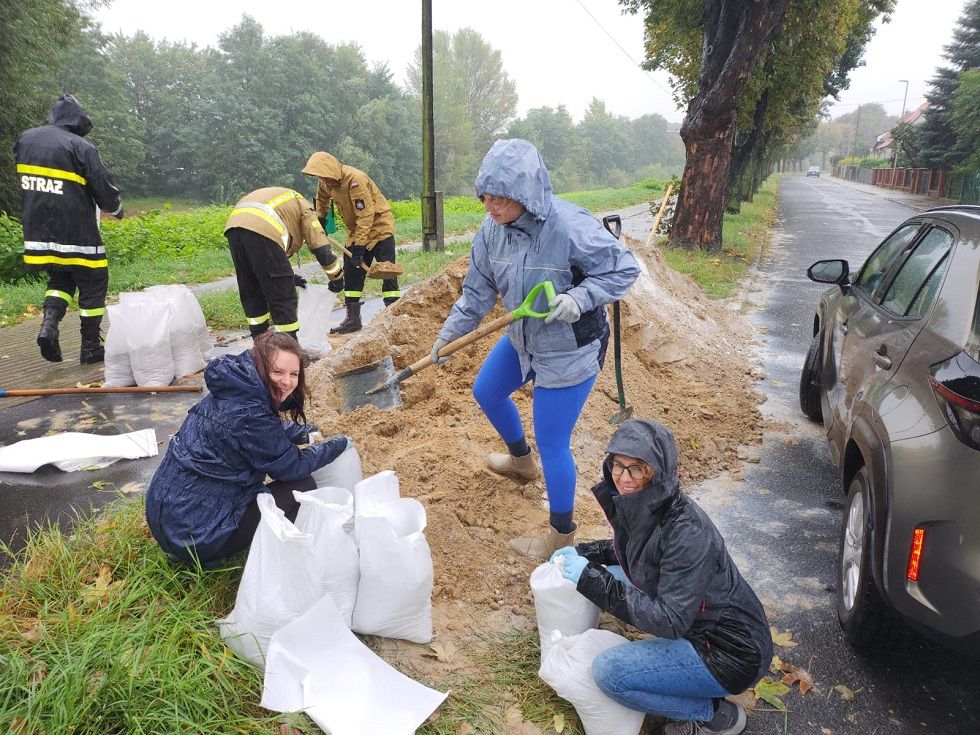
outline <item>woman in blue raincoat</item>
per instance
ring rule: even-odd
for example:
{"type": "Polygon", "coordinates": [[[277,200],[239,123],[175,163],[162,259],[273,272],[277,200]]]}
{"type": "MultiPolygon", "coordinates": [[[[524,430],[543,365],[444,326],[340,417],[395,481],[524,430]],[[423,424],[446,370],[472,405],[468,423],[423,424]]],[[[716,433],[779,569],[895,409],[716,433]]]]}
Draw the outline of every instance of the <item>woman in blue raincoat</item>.
{"type": "Polygon", "coordinates": [[[311,473],[335,460],[350,445],[347,436],[335,436],[319,444],[301,447],[318,427],[305,423],[304,402],[308,392],[305,382],[305,354],[293,337],[282,333],[268,333],[259,338],[251,351],[217,358],[207,365],[204,378],[210,393],[190,410],[180,430],[172,437],[165,456],[154,475],[146,495],[146,519],[154,537],[165,551],[188,563],[196,559],[206,566],[227,558],[249,546],[260,519],[256,498],[260,492],[271,492],[288,519],[294,520],[299,506],[291,491],[314,489],[311,473]],[[263,485],[267,475],[275,481],[263,485]]]}
{"type": "Polygon", "coordinates": [[[526,482],[536,479],[538,473],[517,408],[509,395],[531,380],[533,384],[533,423],[550,505],[550,529],[543,535],[510,540],[509,546],[519,554],[546,561],[554,550],[572,543],[576,527],[573,516],[576,470],[570,447],[571,434],[603,362],[609,334],[605,305],[623,298],[640,273],[635,259],[590,213],[553,195],[549,174],[536,148],[526,140],[497,140],[483,160],[476,181],[476,191],[488,214],[473,239],[469,266],[460,298],[456,301],[432,349],[433,361],[444,362],[437,354],[443,346],[476,328],[501,297],[505,309],[515,310],[533,287],[543,280],[552,280],[558,295],[550,304],[535,303],[537,311],[554,310],[548,318],[516,320],[488,355],[473,385],[474,397],[506,445],[507,453],[492,453],[486,458],[491,469],[526,482]]]}

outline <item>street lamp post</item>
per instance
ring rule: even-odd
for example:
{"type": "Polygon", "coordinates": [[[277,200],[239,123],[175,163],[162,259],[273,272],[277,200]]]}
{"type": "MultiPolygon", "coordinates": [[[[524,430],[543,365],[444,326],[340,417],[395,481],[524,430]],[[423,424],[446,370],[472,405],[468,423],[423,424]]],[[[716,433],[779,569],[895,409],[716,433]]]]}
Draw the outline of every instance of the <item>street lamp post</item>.
{"type": "MultiPolygon", "coordinates": [[[[902,111],[900,117],[898,125],[902,124],[905,113],[909,80],[903,79],[897,81],[905,84],[905,91],[903,97],[902,111]]],[[[892,138],[892,143],[894,148],[892,180],[893,184],[892,188],[894,188],[894,181],[896,172],[893,170],[897,168],[898,147],[893,135],[892,138]]]]}

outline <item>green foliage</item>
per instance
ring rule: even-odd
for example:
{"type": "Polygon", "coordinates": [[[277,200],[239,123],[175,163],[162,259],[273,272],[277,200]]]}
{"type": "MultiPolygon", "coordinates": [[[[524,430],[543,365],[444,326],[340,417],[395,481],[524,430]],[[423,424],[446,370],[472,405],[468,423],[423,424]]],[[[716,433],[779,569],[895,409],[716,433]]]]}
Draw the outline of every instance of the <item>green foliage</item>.
{"type": "Polygon", "coordinates": [[[957,137],[957,149],[961,158],[961,168],[966,169],[980,169],[980,68],[962,72],[960,76],[960,83],[953,96],[950,118],[957,137]]]}
{"type": "Polygon", "coordinates": [[[838,159],[835,165],[848,166],[855,166],[859,168],[890,168],[892,163],[892,159],[869,156],[845,156],[838,159]]]}
{"type": "Polygon", "coordinates": [[[20,221],[0,212],[0,283],[13,281],[25,275],[22,261],[24,242],[22,225],[20,221]]]}

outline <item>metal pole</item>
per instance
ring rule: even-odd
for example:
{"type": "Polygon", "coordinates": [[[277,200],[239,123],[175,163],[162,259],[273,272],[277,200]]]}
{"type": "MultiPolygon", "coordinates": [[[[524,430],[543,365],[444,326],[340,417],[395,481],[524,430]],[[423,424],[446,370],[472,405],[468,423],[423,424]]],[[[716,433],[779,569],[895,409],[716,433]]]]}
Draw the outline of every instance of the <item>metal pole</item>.
{"type": "MultiPolygon", "coordinates": [[[[901,125],[903,121],[905,113],[909,80],[897,80],[905,83],[905,91],[903,97],[902,111],[900,117],[898,125],[901,125]]],[[[893,136],[893,144],[895,148],[892,168],[896,170],[897,166],[898,146],[893,136]]],[[[895,174],[893,170],[893,183],[895,174]]]]}
{"type": "Polygon", "coordinates": [[[423,251],[431,251],[437,248],[437,231],[435,198],[434,131],[433,96],[432,4],[430,0],[422,0],[422,135],[422,209],[423,251]]]}

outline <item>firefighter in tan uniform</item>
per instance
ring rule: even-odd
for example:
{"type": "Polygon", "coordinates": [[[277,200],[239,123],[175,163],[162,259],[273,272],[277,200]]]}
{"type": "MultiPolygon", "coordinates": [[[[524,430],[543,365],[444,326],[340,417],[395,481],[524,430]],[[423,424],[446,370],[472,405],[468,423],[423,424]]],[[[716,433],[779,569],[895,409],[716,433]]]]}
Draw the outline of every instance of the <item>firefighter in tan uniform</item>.
{"type": "Polygon", "coordinates": [[[297,192],[283,187],[269,187],[256,190],[245,196],[236,204],[224,228],[235,267],[241,301],[252,337],[267,331],[271,322],[275,330],[295,335],[298,330],[296,285],[303,285],[295,281],[289,258],[306,243],[328,277],[331,291],[338,292],[343,289],[343,272],[341,262],[331,251],[326,234],[309,202],[297,192]]]}
{"type": "MultiPolygon", "coordinates": [[[[316,195],[316,212],[322,219],[336,206],[348,232],[348,248],[352,257],[344,256],[344,270],[346,319],[330,332],[342,334],[359,331],[362,327],[360,312],[365,273],[362,266],[378,261],[395,262],[394,218],[387,200],[370,177],[354,167],[341,164],[334,156],[326,152],[316,152],[309,159],[301,173],[319,177],[316,195]]],[[[382,280],[382,295],[385,305],[389,306],[402,295],[396,278],[382,280]]]]}

